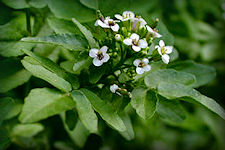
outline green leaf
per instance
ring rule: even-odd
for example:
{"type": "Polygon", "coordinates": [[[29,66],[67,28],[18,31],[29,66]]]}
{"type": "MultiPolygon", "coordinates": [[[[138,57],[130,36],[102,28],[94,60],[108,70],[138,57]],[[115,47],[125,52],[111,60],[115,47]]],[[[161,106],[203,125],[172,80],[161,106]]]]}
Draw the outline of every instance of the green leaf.
{"type": "Polygon", "coordinates": [[[158,87],[158,90],[159,94],[169,99],[174,99],[179,98],[180,100],[189,101],[195,103],[197,103],[196,102],[201,104],[213,112],[217,114],[224,119],[225,119],[225,112],[223,108],[215,101],[214,100],[203,95],[194,89],[191,88],[184,85],[178,84],[172,83],[174,84],[166,83],[160,83],[158,87]]]}
{"type": "Polygon", "coordinates": [[[30,43],[26,43],[18,41],[0,41],[0,55],[4,57],[12,57],[19,56],[25,54],[21,51],[22,49],[31,50],[34,46],[36,44],[30,43]]]}
{"type": "Polygon", "coordinates": [[[57,34],[70,33],[80,34],[80,32],[78,28],[74,25],[75,24],[71,22],[73,21],[62,20],[64,19],[59,19],[55,17],[48,17],[47,19],[48,23],[52,30],[55,30],[53,31],[57,34]]]}
{"type": "Polygon", "coordinates": [[[31,74],[23,68],[21,63],[20,63],[19,59],[4,59],[0,60],[0,66],[1,70],[0,75],[0,93],[3,93],[15,88],[23,84],[29,80],[31,76],[31,74]]]}
{"type": "Polygon", "coordinates": [[[63,121],[64,128],[65,128],[69,136],[74,143],[80,147],[83,147],[87,139],[90,134],[88,131],[81,122],[82,121],[78,121],[74,130],[70,131],[68,127],[66,126],[65,119],[65,113],[61,113],[60,116],[63,121]]]}
{"type": "Polygon", "coordinates": [[[151,91],[144,87],[138,87],[134,89],[131,94],[132,94],[131,103],[132,107],[136,110],[137,114],[144,119],[148,119],[150,118],[155,114],[157,101],[156,94],[152,91],[151,91]]]}
{"type": "Polygon", "coordinates": [[[78,112],[79,116],[80,119],[84,126],[92,133],[97,133],[98,129],[98,119],[91,105],[91,104],[87,98],[81,91],[75,90],[76,91],[72,91],[71,95],[73,99],[76,103],[76,108],[78,112]]]}
{"type": "Polygon", "coordinates": [[[92,33],[84,26],[79,23],[74,17],[72,20],[74,24],[78,25],[77,26],[83,34],[87,40],[91,48],[99,48],[99,45],[93,37],[92,33]]]}
{"type": "Polygon", "coordinates": [[[22,63],[26,69],[30,72],[35,76],[44,80],[48,82],[59,89],[63,91],[68,92],[72,90],[71,84],[64,79],[60,77],[56,74],[48,70],[40,65],[41,64],[32,58],[27,56],[22,60],[22,63]]]}
{"type": "Polygon", "coordinates": [[[92,105],[96,112],[98,112],[102,119],[106,121],[106,122],[117,130],[122,132],[126,130],[126,127],[121,119],[117,113],[113,110],[112,106],[107,103],[99,98],[97,95],[90,91],[86,89],[81,89],[81,92],[85,95],[92,105]]]}
{"type": "Polygon", "coordinates": [[[20,40],[24,42],[35,43],[52,44],[64,47],[65,48],[72,50],[79,51],[85,50],[85,48],[87,44],[85,39],[84,39],[80,36],[73,34],[55,34],[57,35],[52,35],[40,37],[31,37],[23,38],[20,40]]]}
{"type": "Polygon", "coordinates": [[[71,109],[75,107],[75,104],[72,99],[65,94],[62,93],[58,91],[46,88],[35,88],[37,89],[33,89],[25,99],[25,103],[23,107],[22,112],[19,117],[19,120],[23,123],[30,123],[38,121],[49,117],[61,113],[59,112],[65,111],[71,109]]]}
{"type": "Polygon", "coordinates": [[[196,63],[192,61],[188,60],[186,61],[178,62],[170,64],[169,65],[168,67],[176,70],[186,72],[195,75],[196,79],[196,82],[190,86],[194,87],[198,87],[204,85],[208,83],[215,78],[216,74],[215,68],[205,65],[196,63]]]}
{"type": "Polygon", "coordinates": [[[94,66],[90,67],[90,72],[89,79],[90,83],[94,84],[98,82],[105,73],[106,69],[106,67],[108,66],[104,65],[100,67],[96,67],[94,66]]]}
{"type": "Polygon", "coordinates": [[[87,8],[81,4],[78,0],[48,0],[48,5],[52,13],[58,18],[66,19],[71,20],[72,18],[76,18],[79,22],[87,22],[92,21],[96,19],[95,11],[87,8]]]}
{"type": "Polygon", "coordinates": [[[4,98],[1,98],[0,101],[0,127],[3,120],[4,120],[10,111],[13,107],[14,103],[13,104],[13,99],[8,97],[4,98]]]}
{"type": "Polygon", "coordinates": [[[41,57],[37,55],[30,51],[26,50],[24,50],[25,53],[36,60],[41,65],[53,73],[54,73],[58,76],[70,82],[72,86],[73,89],[75,89],[79,88],[80,85],[79,84],[78,78],[75,76],[65,72],[66,71],[61,68],[55,63],[49,59],[41,57]]]}
{"type": "Polygon", "coordinates": [[[28,34],[26,26],[26,17],[24,13],[19,14],[16,18],[14,18],[7,23],[3,25],[0,25],[0,40],[18,40],[23,37],[28,35],[28,34]]]}
{"type": "Polygon", "coordinates": [[[78,113],[76,111],[72,110],[68,110],[67,112],[66,110],[65,117],[65,122],[67,126],[69,129],[70,130],[74,130],[75,127],[77,123],[78,119],[78,113]]]}
{"type": "Polygon", "coordinates": [[[1,126],[0,127],[0,150],[4,150],[5,149],[9,146],[11,141],[10,142],[10,138],[6,129],[1,126]]]}
{"type": "Polygon", "coordinates": [[[39,8],[43,8],[47,6],[47,0],[30,0],[29,3],[29,5],[33,6],[31,7],[39,8]]]}
{"type": "Polygon", "coordinates": [[[178,83],[186,85],[189,85],[195,82],[195,76],[189,73],[179,71],[179,72],[175,70],[171,69],[162,69],[148,74],[145,78],[145,83],[148,87],[155,88],[162,82],[173,83],[178,83]]]}
{"type": "Polygon", "coordinates": [[[92,9],[97,10],[98,8],[98,0],[80,0],[81,3],[87,7],[92,9]]]}
{"type": "Polygon", "coordinates": [[[11,135],[14,136],[29,137],[35,136],[36,135],[40,132],[44,130],[44,126],[42,124],[38,123],[34,123],[32,124],[19,124],[13,127],[12,132],[11,130],[11,135]]]}
{"type": "Polygon", "coordinates": [[[130,77],[124,72],[120,74],[118,80],[120,83],[125,83],[130,80],[130,77]]]}
{"type": "Polygon", "coordinates": [[[180,123],[184,121],[185,117],[185,115],[180,104],[177,100],[169,100],[161,96],[158,96],[159,100],[157,106],[157,112],[160,116],[161,117],[166,121],[171,122],[180,123]]]}
{"type": "Polygon", "coordinates": [[[2,0],[3,3],[12,8],[16,9],[20,9],[29,8],[29,6],[26,1],[27,0],[2,0]]]}
{"type": "Polygon", "coordinates": [[[120,132],[121,135],[128,140],[130,140],[134,139],[134,132],[131,120],[128,114],[126,113],[122,113],[120,116],[124,123],[127,129],[126,131],[122,132],[120,132]]]}

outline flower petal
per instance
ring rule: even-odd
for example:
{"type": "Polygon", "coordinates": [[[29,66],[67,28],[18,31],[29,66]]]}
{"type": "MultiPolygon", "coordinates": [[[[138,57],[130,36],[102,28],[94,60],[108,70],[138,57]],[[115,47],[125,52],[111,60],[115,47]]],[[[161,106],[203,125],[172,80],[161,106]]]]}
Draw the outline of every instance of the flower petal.
{"type": "Polygon", "coordinates": [[[148,31],[148,32],[153,33],[154,31],[150,26],[146,25],[146,27],[148,31]]]}
{"type": "Polygon", "coordinates": [[[154,38],[161,38],[163,36],[157,32],[154,32],[153,37],[154,38]]]}
{"type": "Polygon", "coordinates": [[[110,86],[110,91],[113,93],[115,93],[118,88],[119,88],[118,85],[114,84],[110,86]]]}
{"type": "Polygon", "coordinates": [[[157,49],[159,54],[162,56],[161,47],[158,47],[157,49]]]}
{"type": "Polygon", "coordinates": [[[134,40],[134,39],[138,41],[139,39],[139,35],[135,33],[133,33],[132,35],[131,33],[130,39],[134,40]]]}
{"type": "Polygon", "coordinates": [[[97,26],[98,26],[98,21],[97,19],[94,25],[97,26]]]}
{"type": "Polygon", "coordinates": [[[144,64],[148,64],[149,62],[150,61],[146,58],[142,59],[142,61],[144,64]]]}
{"type": "Polygon", "coordinates": [[[160,40],[159,43],[160,47],[166,46],[165,45],[165,44],[163,40],[160,40]]]}
{"type": "Polygon", "coordinates": [[[173,49],[173,46],[167,46],[165,48],[166,50],[166,54],[168,54],[172,53],[173,49]]]}
{"type": "Polygon", "coordinates": [[[123,20],[123,17],[121,15],[117,14],[116,13],[115,18],[116,18],[120,20],[123,20]]]}
{"type": "Polygon", "coordinates": [[[97,24],[103,28],[110,28],[110,26],[104,23],[100,20],[97,20],[97,24]]]}
{"type": "Polygon", "coordinates": [[[151,70],[151,66],[149,65],[147,65],[143,68],[145,72],[147,72],[151,70]]]}
{"type": "Polygon", "coordinates": [[[93,59],[93,64],[96,66],[100,66],[104,63],[96,57],[93,59]]]}
{"type": "Polygon", "coordinates": [[[168,64],[170,59],[169,55],[165,54],[163,55],[162,56],[162,60],[164,63],[168,64]]]}
{"type": "Polygon", "coordinates": [[[123,14],[123,16],[130,19],[130,18],[134,18],[135,16],[135,14],[131,11],[124,11],[123,14]]]}
{"type": "Polygon", "coordinates": [[[132,44],[132,49],[137,52],[139,52],[141,49],[141,47],[133,45],[132,44]]]}
{"type": "Polygon", "coordinates": [[[137,59],[133,62],[134,66],[138,67],[139,63],[140,65],[141,60],[137,59]]]}
{"type": "Polygon", "coordinates": [[[128,39],[124,39],[123,42],[125,45],[132,45],[132,39],[126,38],[128,39]]]}
{"type": "Polygon", "coordinates": [[[142,27],[146,25],[148,23],[142,18],[139,19],[140,25],[140,27],[142,27]]]}
{"type": "Polygon", "coordinates": [[[100,50],[103,54],[104,56],[106,54],[108,47],[107,46],[103,46],[100,50]]]}
{"type": "Polygon", "coordinates": [[[106,53],[101,61],[103,62],[107,62],[110,58],[111,57],[107,54],[106,53]]]}
{"type": "Polygon", "coordinates": [[[89,56],[93,58],[95,58],[96,57],[99,50],[98,49],[94,49],[94,48],[89,51],[89,56]]]}
{"type": "Polygon", "coordinates": [[[139,46],[142,48],[146,48],[148,45],[148,43],[144,40],[140,39],[142,40],[139,40],[139,46]]]}
{"type": "Polygon", "coordinates": [[[139,67],[137,67],[136,70],[137,74],[143,74],[144,73],[144,69],[139,67]]]}
{"type": "Polygon", "coordinates": [[[119,28],[119,25],[117,24],[113,25],[115,26],[111,26],[111,28],[114,32],[118,32],[119,28]]]}

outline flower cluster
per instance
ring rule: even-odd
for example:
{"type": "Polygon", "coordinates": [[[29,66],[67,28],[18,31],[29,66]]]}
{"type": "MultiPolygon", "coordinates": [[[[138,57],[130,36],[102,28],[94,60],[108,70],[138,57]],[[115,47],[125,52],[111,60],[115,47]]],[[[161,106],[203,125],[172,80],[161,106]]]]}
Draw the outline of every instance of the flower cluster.
{"type": "MultiPolygon", "coordinates": [[[[154,39],[163,37],[158,32],[156,27],[159,20],[157,18],[152,25],[148,25],[146,21],[140,16],[135,15],[132,11],[125,11],[122,15],[116,14],[113,19],[109,17],[105,17],[100,14],[99,19],[95,22],[95,26],[99,26],[108,36],[99,43],[102,45],[101,49],[96,49],[94,48],[89,51],[89,56],[93,58],[93,64],[98,67],[104,64],[104,63],[111,62],[110,65],[115,67],[111,69],[114,71],[126,72],[131,78],[138,74],[142,74],[151,70],[151,66],[150,63],[160,59],[155,59],[161,57],[162,61],[168,65],[170,58],[169,54],[173,51],[173,46],[165,46],[164,40],[160,40],[158,45],[154,46],[156,48],[150,52],[150,47],[153,43],[154,39]],[[115,58],[119,58],[116,65],[113,65],[115,58]],[[133,63],[127,63],[127,60],[131,60],[133,63]]],[[[113,84],[110,88],[111,92],[121,95],[119,92],[123,88],[119,88],[117,84],[113,84]]]]}

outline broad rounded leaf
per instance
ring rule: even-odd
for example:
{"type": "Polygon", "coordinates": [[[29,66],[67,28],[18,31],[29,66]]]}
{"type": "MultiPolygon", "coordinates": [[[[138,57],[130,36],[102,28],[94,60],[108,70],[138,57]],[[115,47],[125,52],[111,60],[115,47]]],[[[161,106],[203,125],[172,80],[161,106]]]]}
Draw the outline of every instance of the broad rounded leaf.
{"type": "Polygon", "coordinates": [[[173,64],[169,64],[169,68],[172,68],[176,70],[186,72],[195,75],[196,79],[196,82],[189,86],[195,87],[198,87],[204,85],[208,83],[215,78],[216,74],[216,72],[215,68],[205,65],[196,63],[192,61],[188,60],[187,61],[172,63],[173,64]]]}
{"type": "Polygon", "coordinates": [[[98,119],[91,105],[91,104],[87,98],[81,91],[75,90],[76,91],[72,91],[71,96],[75,102],[76,104],[76,108],[78,112],[79,116],[80,119],[83,124],[89,131],[93,133],[97,133],[98,127],[98,119]]]}
{"type": "Polygon", "coordinates": [[[62,93],[58,91],[46,88],[36,88],[38,89],[33,89],[25,99],[25,103],[22,109],[22,113],[20,114],[19,119],[22,123],[29,123],[38,121],[49,117],[61,113],[59,112],[65,111],[71,109],[75,107],[75,104],[73,100],[65,94],[62,93]]]}
{"type": "Polygon", "coordinates": [[[81,4],[78,0],[48,0],[48,5],[50,9],[55,16],[59,18],[71,20],[72,18],[76,18],[78,21],[83,22],[87,22],[95,20],[96,17],[95,12],[94,10],[89,9],[81,4]]]}
{"type": "Polygon", "coordinates": [[[98,112],[102,119],[106,121],[106,122],[117,130],[122,132],[126,130],[126,127],[121,119],[117,113],[113,110],[112,106],[107,103],[99,98],[97,95],[90,91],[86,89],[81,89],[81,92],[85,95],[92,105],[96,112],[98,112]]]}
{"type": "Polygon", "coordinates": [[[98,8],[98,0],[80,0],[81,3],[87,7],[93,9],[97,10],[98,8]]]}
{"type": "Polygon", "coordinates": [[[38,123],[34,123],[32,124],[19,124],[13,127],[12,132],[11,130],[11,135],[14,136],[29,137],[35,136],[37,134],[43,130],[44,130],[44,126],[42,124],[38,123]]]}
{"type": "Polygon", "coordinates": [[[24,70],[22,65],[18,59],[4,59],[0,60],[0,66],[1,70],[0,75],[0,93],[3,93],[15,88],[23,84],[29,80],[31,76],[31,74],[27,71],[25,69],[24,70]]]}
{"type": "Polygon", "coordinates": [[[178,71],[171,69],[162,69],[148,74],[145,78],[145,83],[148,87],[155,88],[162,82],[173,83],[178,83],[186,85],[189,85],[195,82],[195,76],[189,73],[178,71]]]}
{"type": "Polygon", "coordinates": [[[57,35],[52,35],[40,37],[29,37],[23,38],[20,40],[24,42],[35,43],[52,44],[64,47],[65,48],[72,50],[80,51],[84,50],[87,45],[86,40],[80,36],[73,34],[55,34],[57,35]]]}
{"type": "Polygon", "coordinates": [[[61,77],[54,73],[48,70],[42,66],[40,65],[41,64],[32,58],[27,56],[22,60],[22,63],[27,70],[33,74],[31,75],[33,75],[44,80],[48,82],[59,89],[63,91],[68,92],[72,90],[71,84],[61,77]]]}
{"type": "Polygon", "coordinates": [[[174,99],[178,98],[181,100],[190,101],[196,103],[196,102],[201,104],[210,110],[217,114],[224,119],[225,119],[225,112],[223,108],[214,100],[210,98],[203,95],[194,89],[191,88],[181,84],[177,84],[173,83],[174,84],[166,83],[160,83],[158,87],[158,90],[159,94],[169,99],[174,99]]]}
{"type": "Polygon", "coordinates": [[[138,87],[134,89],[131,94],[132,94],[131,103],[132,107],[136,110],[137,114],[144,119],[148,119],[150,118],[155,114],[157,101],[156,94],[152,91],[151,91],[144,87],[138,87]]]}

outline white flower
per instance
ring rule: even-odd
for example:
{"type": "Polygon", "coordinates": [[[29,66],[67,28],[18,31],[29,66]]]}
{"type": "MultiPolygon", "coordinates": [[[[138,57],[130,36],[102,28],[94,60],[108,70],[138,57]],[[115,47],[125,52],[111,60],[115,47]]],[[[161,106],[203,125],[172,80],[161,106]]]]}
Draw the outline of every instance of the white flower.
{"type": "Polygon", "coordinates": [[[162,57],[162,61],[167,64],[169,63],[170,58],[168,54],[172,53],[173,49],[173,47],[171,46],[165,46],[165,44],[163,40],[160,40],[159,43],[160,44],[154,47],[158,50],[158,52],[162,57]]]}
{"type": "Polygon", "coordinates": [[[137,74],[143,74],[143,73],[151,70],[151,66],[149,64],[148,66],[149,60],[146,58],[145,58],[141,60],[140,59],[136,59],[133,63],[136,67],[136,70],[137,74]]]}
{"type": "Polygon", "coordinates": [[[107,17],[104,19],[103,17],[99,19],[95,22],[95,26],[101,26],[103,28],[110,28],[115,32],[117,32],[119,29],[119,25],[115,22],[119,22],[118,21],[111,19],[109,18],[111,17],[107,17]]]}
{"type": "Polygon", "coordinates": [[[136,16],[135,15],[132,11],[124,11],[122,15],[122,16],[118,14],[115,15],[116,18],[122,21],[126,21],[130,19],[132,19],[136,16]]]}
{"type": "Polygon", "coordinates": [[[120,34],[116,34],[115,37],[116,40],[119,41],[122,39],[120,34]]]}
{"type": "Polygon", "coordinates": [[[107,46],[103,46],[100,50],[98,49],[93,48],[93,49],[90,50],[89,55],[90,57],[94,58],[93,60],[93,64],[96,66],[100,66],[104,63],[108,61],[110,58],[110,56],[106,53],[108,48],[107,46]]]}
{"type": "Polygon", "coordinates": [[[147,23],[142,17],[138,16],[137,17],[132,19],[133,25],[132,24],[132,29],[135,29],[136,25],[138,25],[138,23],[140,28],[144,27],[147,23]]]}
{"type": "Polygon", "coordinates": [[[114,84],[110,86],[110,91],[113,93],[117,93],[115,92],[119,89],[118,85],[114,84]]]}
{"type": "Polygon", "coordinates": [[[135,33],[134,33],[129,37],[131,38],[127,38],[123,40],[123,43],[127,45],[132,45],[132,49],[137,52],[141,50],[141,48],[146,48],[148,45],[146,41],[142,39],[140,39],[139,35],[138,35],[135,33]]]}
{"type": "Polygon", "coordinates": [[[158,38],[162,37],[162,35],[158,33],[158,32],[154,30],[150,27],[147,25],[146,26],[146,27],[148,31],[152,36],[154,38],[158,38]]]}
{"type": "Polygon", "coordinates": [[[121,96],[120,92],[117,91],[122,89],[117,86],[119,85],[114,84],[110,86],[110,91],[113,93],[115,93],[119,95],[120,96],[121,96]]]}

